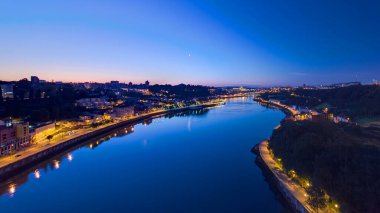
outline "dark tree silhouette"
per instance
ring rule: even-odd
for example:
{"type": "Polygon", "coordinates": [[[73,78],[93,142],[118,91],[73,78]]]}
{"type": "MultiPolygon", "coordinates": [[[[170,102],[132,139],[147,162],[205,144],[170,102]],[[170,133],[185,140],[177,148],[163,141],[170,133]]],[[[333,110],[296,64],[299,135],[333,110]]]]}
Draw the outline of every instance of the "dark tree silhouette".
{"type": "Polygon", "coordinates": [[[326,203],[327,201],[325,193],[319,188],[313,186],[309,188],[308,189],[307,191],[309,196],[307,202],[312,208],[316,210],[317,213],[319,209],[322,209],[326,207],[326,203]]]}
{"type": "Polygon", "coordinates": [[[344,124],[335,124],[330,122],[300,121],[302,122],[284,121],[278,129],[274,130],[269,145],[275,155],[282,159],[283,166],[287,170],[294,169],[298,175],[311,181],[313,186],[323,189],[333,200],[339,202],[340,209],[346,212],[377,212],[380,207],[380,139],[376,129],[344,124]]]}

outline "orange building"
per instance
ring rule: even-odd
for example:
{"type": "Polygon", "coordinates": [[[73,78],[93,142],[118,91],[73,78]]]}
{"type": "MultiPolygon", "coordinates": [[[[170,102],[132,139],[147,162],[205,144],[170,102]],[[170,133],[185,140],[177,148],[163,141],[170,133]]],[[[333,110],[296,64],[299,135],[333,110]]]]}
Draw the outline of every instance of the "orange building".
{"type": "Polygon", "coordinates": [[[29,129],[29,123],[21,123],[19,124],[15,124],[9,127],[3,126],[0,127],[0,155],[4,155],[9,153],[14,150],[17,150],[23,147],[30,145],[32,141],[32,134],[30,134],[29,129]]]}

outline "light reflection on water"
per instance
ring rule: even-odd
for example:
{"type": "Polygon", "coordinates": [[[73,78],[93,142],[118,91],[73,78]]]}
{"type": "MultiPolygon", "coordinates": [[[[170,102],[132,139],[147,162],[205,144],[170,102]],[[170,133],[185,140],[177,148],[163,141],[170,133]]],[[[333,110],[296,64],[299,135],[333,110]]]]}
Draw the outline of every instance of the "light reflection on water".
{"type": "MultiPolygon", "coordinates": [[[[59,154],[57,156],[43,162],[32,168],[26,170],[16,176],[9,179],[0,183],[0,196],[8,194],[10,198],[13,198],[16,192],[16,186],[21,186],[27,182],[31,173],[35,179],[41,179],[41,167],[45,168],[44,171],[46,173],[51,172],[54,170],[59,170],[61,166],[65,159],[69,162],[74,160],[73,154],[69,152],[79,148],[83,148],[87,147],[91,149],[95,149],[97,147],[101,144],[113,138],[118,137],[123,137],[134,132],[134,125],[128,125],[127,127],[123,127],[101,136],[82,143],[59,154]]],[[[162,116],[166,118],[181,117],[191,115],[201,115],[207,113],[209,109],[202,109],[188,112],[183,112],[175,114],[162,116]]],[[[147,126],[153,123],[153,119],[147,119],[142,122],[143,126],[147,126]]],[[[144,138],[143,143],[144,147],[148,145],[148,140],[144,138]]],[[[162,117],[161,115],[156,118],[162,117]]]]}
{"type": "Polygon", "coordinates": [[[8,190],[10,197],[13,197],[16,191],[16,184],[12,183],[10,184],[9,185],[9,189],[8,190]]]}
{"type": "Polygon", "coordinates": [[[36,179],[40,179],[41,177],[41,175],[39,169],[36,169],[34,172],[34,176],[36,179]]]}
{"type": "Polygon", "coordinates": [[[60,167],[60,162],[57,160],[55,160],[54,163],[54,167],[55,169],[59,169],[60,167]]]}
{"type": "Polygon", "coordinates": [[[70,162],[71,161],[73,160],[73,156],[70,152],[67,156],[67,158],[70,162]]]}

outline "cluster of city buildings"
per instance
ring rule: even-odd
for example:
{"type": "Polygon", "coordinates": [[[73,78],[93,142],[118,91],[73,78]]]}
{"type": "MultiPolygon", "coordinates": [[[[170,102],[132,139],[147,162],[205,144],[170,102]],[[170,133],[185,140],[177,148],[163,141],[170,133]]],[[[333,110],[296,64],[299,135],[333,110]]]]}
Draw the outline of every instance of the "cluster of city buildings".
{"type": "MultiPolygon", "coordinates": [[[[1,92],[0,93],[3,100],[4,101],[9,100],[13,100],[15,97],[15,90],[17,87],[17,85],[13,82],[1,82],[0,84],[0,88],[1,92]]],[[[26,91],[26,95],[25,93],[24,99],[28,99],[32,96],[34,96],[33,91],[35,91],[39,90],[46,81],[38,78],[37,76],[31,76],[30,80],[32,91],[26,91]]],[[[45,98],[45,93],[41,93],[43,94],[39,94],[40,98],[45,98]]],[[[62,82],[56,81],[58,82],[53,82],[56,84],[62,84],[62,82]]],[[[25,80],[27,79],[22,79],[25,80]]]]}
{"type": "Polygon", "coordinates": [[[227,88],[220,88],[181,84],[177,85],[150,85],[149,80],[142,84],[124,83],[117,81],[111,81],[107,83],[86,82],[82,83],[65,83],[57,81],[48,82],[32,75],[29,80],[25,78],[19,81],[0,81],[1,98],[0,103],[0,127],[0,155],[10,154],[32,144],[57,138],[74,132],[79,129],[96,127],[103,124],[122,121],[138,115],[154,111],[172,109],[197,105],[221,98],[239,96],[252,90],[241,87],[227,88]],[[14,114],[20,114],[17,121],[8,118],[14,114]],[[12,110],[10,106],[22,107],[22,110],[12,110]],[[72,113],[68,113],[60,117],[66,109],[70,109],[72,113]]]}
{"type": "Polygon", "coordinates": [[[126,120],[134,115],[134,106],[126,106],[124,107],[116,107],[102,114],[98,114],[86,112],[77,119],[73,120],[56,122],[48,122],[40,123],[36,125],[32,125],[28,122],[20,121],[16,121],[11,118],[0,120],[0,156],[14,153],[16,151],[29,146],[37,142],[48,140],[58,134],[65,134],[70,133],[70,130],[89,127],[93,124],[102,124],[106,122],[126,120]],[[66,128],[71,127],[73,128],[66,128]]]}
{"type": "Polygon", "coordinates": [[[325,121],[330,121],[336,123],[349,123],[350,121],[349,117],[339,116],[337,116],[330,112],[328,108],[324,108],[321,112],[303,107],[297,106],[289,106],[283,103],[284,101],[285,100],[272,99],[266,100],[260,97],[256,97],[255,100],[262,103],[266,104],[270,104],[279,107],[284,108],[291,112],[290,115],[288,115],[286,119],[289,119],[295,121],[301,121],[305,120],[320,121],[324,120],[325,121]]]}
{"type": "MultiPolygon", "coordinates": [[[[350,121],[349,117],[337,116],[330,112],[329,112],[327,108],[324,109],[323,112],[318,112],[314,110],[312,110],[301,108],[302,109],[298,109],[298,111],[299,113],[291,117],[293,118],[290,118],[296,121],[307,120],[320,121],[324,120],[326,121],[330,121],[336,123],[342,123],[340,122],[346,123],[350,122],[350,121]]],[[[295,109],[297,109],[297,107],[292,107],[295,109]]]]}
{"type": "Polygon", "coordinates": [[[121,107],[115,107],[103,113],[92,113],[86,112],[81,115],[77,121],[76,121],[78,126],[85,126],[95,124],[99,124],[104,122],[115,121],[120,121],[125,120],[135,115],[133,106],[125,106],[121,107]]]}
{"type": "Polygon", "coordinates": [[[48,136],[52,136],[57,133],[56,122],[48,122],[37,125],[32,126],[29,122],[20,121],[16,121],[11,118],[7,118],[0,121],[0,156],[13,153],[16,151],[29,146],[37,142],[38,141],[47,140],[48,136]]]}
{"type": "Polygon", "coordinates": [[[361,82],[355,81],[351,82],[347,82],[330,84],[314,86],[310,85],[303,84],[302,86],[294,86],[296,87],[289,86],[261,88],[257,88],[253,90],[256,94],[269,93],[278,93],[286,91],[288,92],[293,90],[296,89],[313,90],[324,89],[332,89],[348,87],[352,86],[369,85],[375,85],[379,86],[380,84],[378,80],[373,79],[372,82],[371,82],[364,84],[361,82]]]}
{"type": "Polygon", "coordinates": [[[0,155],[4,155],[10,153],[14,151],[30,145],[32,143],[34,134],[30,132],[29,126],[29,122],[13,122],[12,119],[8,119],[0,121],[0,155]]]}

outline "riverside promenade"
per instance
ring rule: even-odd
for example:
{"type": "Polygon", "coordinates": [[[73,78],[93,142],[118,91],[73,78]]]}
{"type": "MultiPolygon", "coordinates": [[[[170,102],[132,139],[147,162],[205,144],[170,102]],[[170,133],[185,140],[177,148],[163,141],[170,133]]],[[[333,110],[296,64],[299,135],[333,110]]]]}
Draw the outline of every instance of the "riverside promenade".
{"type": "MultiPolygon", "coordinates": [[[[258,154],[264,165],[272,176],[275,182],[277,187],[285,199],[289,204],[296,212],[307,213],[313,213],[315,212],[307,203],[308,194],[307,194],[306,190],[299,185],[294,183],[281,169],[280,165],[278,164],[270,153],[268,140],[264,140],[258,144],[258,154]]],[[[255,100],[262,103],[278,107],[286,113],[292,116],[299,114],[299,111],[292,108],[279,102],[274,102],[266,100],[260,98],[256,98],[255,100]]],[[[322,210],[318,210],[319,213],[324,213],[328,211],[322,210]]],[[[279,126],[275,127],[278,128],[279,126]]]]}
{"type": "MultiPolygon", "coordinates": [[[[314,212],[311,207],[307,203],[307,194],[305,190],[300,186],[296,184],[280,169],[280,165],[275,161],[270,153],[268,145],[269,145],[268,140],[263,140],[259,145],[259,154],[261,158],[275,179],[275,181],[279,190],[284,197],[289,203],[292,208],[298,212],[306,213],[307,212],[314,212]]],[[[324,212],[320,210],[319,212],[324,212]]]]}
{"type": "MultiPolygon", "coordinates": [[[[262,162],[269,171],[272,176],[273,177],[277,187],[283,196],[290,205],[295,211],[305,213],[314,212],[311,207],[307,203],[307,194],[305,190],[300,186],[295,184],[287,175],[282,172],[280,165],[275,161],[270,153],[269,148],[269,140],[264,140],[258,144],[258,153],[257,153],[262,160],[262,162]]],[[[286,113],[293,116],[299,114],[298,111],[286,105],[276,102],[265,100],[261,98],[256,98],[255,100],[264,104],[272,105],[278,107],[286,113]]]]}
{"type": "Polygon", "coordinates": [[[287,114],[289,114],[293,116],[299,114],[299,111],[295,109],[294,109],[291,107],[284,104],[279,103],[281,102],[276,102],[267,100],[260,98],[255,98],[254,100],[260,103],[274,106],[278,107],[282,110],[287,114]]]}
{"type": "Polygon", "coordinates": [[[59,153],[72,146],[79,144],[84,141],[112,130],[127,125],[132,125],[147,119],[167,114],[199,109],[216,106],[221,103],[207,103],[205,104],[167,110],[160,110],[151,112],[136,116],[124,121],[114,122],[94,128],[77,130],[74,135],[68,135],[58,138],[47,143],[38,143],[19,151],[13,155],[5,156],[0,158],[0,181],[3,180],[16,173],[21,169],[35,164],[42,160],[59,153]]]}

